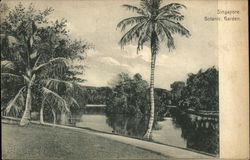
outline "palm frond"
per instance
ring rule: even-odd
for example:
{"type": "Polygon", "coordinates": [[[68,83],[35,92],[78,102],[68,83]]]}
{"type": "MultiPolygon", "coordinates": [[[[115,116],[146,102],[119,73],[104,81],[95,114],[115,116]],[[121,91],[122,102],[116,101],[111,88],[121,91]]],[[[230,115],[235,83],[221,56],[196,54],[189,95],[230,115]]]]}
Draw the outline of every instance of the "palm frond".
{"type": "Polygon", "coordinates": [[[159,13],[156,18],[157,19],[161,19],[162,17],[171,15],[176,16],[181,16],[182,15],[179,11],[171,10],[167,10],[167,11],[159,13]]]}
{"type": "Polygon", "coordinates": [[[176,3],[173,3],[166,5],[159,9],[159,13],[162,13],[172,11],[177,11],[181,9],[186,8],[186,6],[182,4],[176,3]]]}
{"type": "Polygon", "coordinates": [[[166,39],[167,41],[167,47],[170,49],[168,50],[175,49],[174,40],[174,38],[172,36],[170,31],[165,27],[164,26],[162,23],[158,23],[158,29],[160,30],[160,34],[158,30],[158,35],[161,35],[162,37],[162,39],[166,39]]]}
{"type": "Polygon", "coordinates": [[[183,26],[178,22],[174,22],[167,19],[161,19],[160,23],[162,24],[164,28],[166,28],[172,33],[178,33],[183,36],[189,37],[191,35],[189,31],[183,26]]]}
{"type": "Polygon", "coordinates": [[[1,73],[1,77],[8,77],[16,79],[17,78],[23,78],[21,76],[11,73],[1,73]]]}
{"type": "Polygon", "coordinates": [[[141,15],[146,15],[143,9],[141,9],[135,6],[125,4],[121,6],[123,6],[123,7],[133,12],[135,12],[141,15]]]}
{"type": "Polygon", "coordinates": [[[9,85],[14,86],[23,86],[25,84],[24,79],[22,76],[14,74],[15,73],[1,73],[1,84],[2,86],[0,87],[4,88],[8,88],[9,85]]]}
{"type": "Polygon", "coordinates": [[[142,28],[139,38],[137,48],[137,55],[138,53],[142,48],[143,50],[143,44],[147,41],[149,40],[151,31],[152,30],[152,26],[149,22],[149,21],[147,21],[142,28]]]}
{"type": "Polygon", "coordinates": [[[15,70],[15,66],[13,62],[7,60],[3,60],[2,62],[1,60],[1,70],[7,70],[5,69],[10,70],[15,70]]]}
{"type": "Polygon", "coordinates": [[[74,106],[76,106],[77,108],[81,108],[80,107],[77,101],[75,100],[77,99],[75,99],[69,95],[64,95],[63,97],[66,101],[69,107],[74,106]]]}
{"type": "Polygon", "coordinates": [[[79,109],[80,107],[80,106],[76,100],[72,97],[70,98],[72,103],[73,104],[75,104],[79,109]]]}
{"type": "Polygon", "coordinates": [[[7,34],[2,34],[1,32],[0,36],[0,40],[2,41],[6,41],[10,46],[13,45],[19,44],[19,42],[17,38],[11,35],[7,34]]]}
{"type": "Polygon", "coordinates": [[[18,111],[17,107],[18,107],[16,104],[16,102],[23,92],[23,91],[25,88],[25,86],[21,88],[18,92],[13,99],[11,99],[6,108],[6,110],[5,108],[7,115],[9,113],[13,106],[14,108],[15,106],[15,110],[18,111]]]}
{"type": "Polygon", "coordinates": [[[34,59],[37,58],[38,54],[36,50],[35,53],[34,51],[31,55],[30,53],[30,59],[34,59]]]}
{"type": "Polygon", "coordinates": [[[73,88],[73,84],[70,82],[57,79],[49,78],[51,79],[44,80],[46,81],[46,85],[44,85],[48,88],[56,88],[54,89],[58,90],[58,85],[60,84],[64,84],[69,88],[73,88]]]}
{"type": "Polygon", "coordinates": [[[37,65],[41,57],[41,53],[40,55],[38,55],[35,61],[33,66],[35,67],[33,68],[37,67],[37,65]]]}
{"type": "Polygon", "coordinates": [[[180,9],[185,8],[186,8],[186,6],[178,3],[171,3],[171,4],[164,6],[160,9],[159,8],[159,13],[157,17],[157,19],[161,19],[163,15],[164,16],[169,16],[166,18],[170,19],[181,20],[185,17],[179,12],[180,9]]]}
{"type": "Polygon", "coordinates": [[[127,18],[123,20],[118,23],[117,28],[121,28],[121,31],[124,31],[127,26],[130,25],[134,25],[136,23],[140,23],[144,21],[144,19],[145,21],[147,17],[143,16],[136,16],[138,17],[133,17],[127,18]]]}
{"type": "Polygon", "coordinates": [[[137,24],[133,27],[126,33],[125,33],[119,42],[119,43],[121,46],[122,47],[123,47],[128,44],[133,40],[133,38],[139,37],[140,32],[142,28],[146,22],[142,22],[144,23],[139,23],[137,24]]]}
{"type": "Polygon", "coordinates": [[[55,98],[53,98],[57,103],[59,108],[60,106],[62,110],[63,109],[64,109],[68,112],[70,112],[69,107],[68,109],[67,103],[62,97],[55,92],[45,87],[43,87],[42,90],[44,95],[47,96],[51,95],[55,98]]]}
{"type": "Polygon", "coordinates": [[[180,21],[184,20],[184,16],[180,14],[171,14],[167,15],[164,15],[159,18],[160,19],[166,19],[172,21],[170,20],[176,21],[180,21]]]}
{"type": "Polygon", "coordinates": [[[60,63],[66,65],[67,65],[67,59],[62,57],[56,57],[58,58],[54,58],[50,60],[48,60],[50,61],[42,64],[41,64],[33,69],[35,70],[33,71],[36,71],[47,66],[52,65],[55,63],[60,63]]]}

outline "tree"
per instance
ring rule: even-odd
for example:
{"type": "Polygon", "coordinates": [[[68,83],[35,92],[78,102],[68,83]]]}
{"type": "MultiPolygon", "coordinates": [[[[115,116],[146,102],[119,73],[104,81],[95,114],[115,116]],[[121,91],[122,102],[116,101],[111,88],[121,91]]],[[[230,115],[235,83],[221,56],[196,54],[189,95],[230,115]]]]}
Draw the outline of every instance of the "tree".
{"type": "Polygon", "coordinates": [[[218,74],[218,70],[214,67],[210,67],[212,68],[209,68],[205,71],[200,70],[197,74],[189,74],[189,76],[187,80],[186,85],[183,89],[179,101],[179,107],[181,107],[181,109],[186,109],[203,110],[214,111],[218,111],[219,107],[219,101],[218,74]]]}
{"type": "MultiPolygon", "coordinates": [[[[66,100],[57,93],[47,86],[52,85],[56,87],[61,83],[68,84],[68,81],[80,81],[82,80],[76,77],[80,72],[74,68],[82,69],[83,65],[73,66],[72,61],[84,59],[84,54],[89,45],[85,42],[77,40],[71,40],[68,35],[68,31],[66,29],[66,20],[57,20],[53,22],[48,21],[48,16],[52,13],[53,9],[52,8],[48,8],[42,11],[38,11],[31,5],[26,9],[21,3],[13,9],[12,9],[0,25],[1,37],[1,79],[3,82],[8,82],[16,87],[16,93],[5,107],[4,107],[7,114],[13,109],[19,112],[20,105],[24,107],[24,112],[21,120],[20,125],[28,125],[30,118],[30,114],[32,107],[32,99],[37,95],[42,95],[41,100],[49,96],[54,97],[54,100],[61,104],[59,105],[67,110],[68,108],[66,100]]],[[[1,86],[5,87],[5,85],[1,83],[1,86]]]]}
{"type": "Polygon", "coordinates": [[[190,36],[189,31],[178,22],[183,20],[184,16],[179,12],[180,9],[187,8],[183,5],[178,3],[172,3],[161,7],[162,0],[141,0],[140,4],[140,8],[135,6],[127,5],[127,4],[122,6],[140,15],[139,16],[131,17],[125,19],[118,23],[117,27],[124,31],[127,26],[133,25],[133,27],[126,32],[121,39],[119,43],[122,48],[133,41],[133,39],[137,39],[137,52],[141,50],[146,42],[150,42],[151,56],[151,65],[150,88],[150,119],[148,125],[148,129],[144,137],[149,139],[152,131],[152,125],[153,127],[155,105],[154,100],[154,76],[156,56],[159,50],[161,40],[167,42],[167,46],[170,50],[175,48],[174,41],[172,34],[177,33],[186,37],[190,36]]]}
{"type": "Polygon", "coordinates": [[[168,90],[159,88],[155,88],[154,91],[155,107],[155,113],[157,117],[156,121],[157,120],[162,120],[162,118],[166,116],[166,115],[170,113],[170,108],[169,110],[168,105],[171,103],[169,103],[171,99],[171,94],[168,90]]]}
{"type": "Polygon", "coordinates": [[[146,98],[148,87],[148,83],[144,80],[143,80],[141,75],[137,73],[132,78],[126,73],[122,73],[118,74],[112,85],[113,85],[112,90],[113,88],[113,94],[111,98],[108,101],[106,112],[109,113],[119,113],[139,116],[140,115],[145,114],[147,105],[147,96],[146,98]]]}
{"type": "Polygon", "coordinates": [[[173,104],[176,105],[178,105],[178,102],[181,96],[181,93],[183,89],[185,86],[185,82],[180,81],[176,81],[170,85],[171,89],[172,89],[171,91],[173,104]]]}

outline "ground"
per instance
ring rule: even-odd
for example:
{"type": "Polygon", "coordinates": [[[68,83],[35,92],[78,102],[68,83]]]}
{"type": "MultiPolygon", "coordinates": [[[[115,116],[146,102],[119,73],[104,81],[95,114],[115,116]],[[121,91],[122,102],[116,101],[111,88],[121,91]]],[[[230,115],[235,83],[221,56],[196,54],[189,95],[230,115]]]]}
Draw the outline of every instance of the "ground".
{"type": "Polygon", "coordinates": [[[2,159],[49,159],[47,158],[53,159],[57,158],[70,159],[117,159],[121,158],[124,159],[140,159],[144,158],[151,159],[163,159],[168,158],[162,155],[149,151],[138,148],[131,145],[125,144],[98,136],[71,130],[60,128],[56,128],[34,124],[30,124],[29,126],[25,127],[21,127],[15,124],[8,124],[2,123],[2,159]]]}

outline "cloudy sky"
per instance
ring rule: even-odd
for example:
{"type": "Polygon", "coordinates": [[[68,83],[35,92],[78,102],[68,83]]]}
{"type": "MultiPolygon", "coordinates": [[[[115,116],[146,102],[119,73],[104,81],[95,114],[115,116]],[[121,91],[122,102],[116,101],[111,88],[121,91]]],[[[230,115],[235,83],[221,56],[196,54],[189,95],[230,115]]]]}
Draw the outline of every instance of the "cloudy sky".
{"type": "MultiPolygon", "coordinates": [[[[52,6],[55,10],[51,16],[51,19],[59,19],[64,18],[68,20],[68,28],[70,31],[70,35],[74,38],[86,40],[95,45],[95,49],[88,51],[87,59],[83,62],[88,66],[83,77],[88,80],[83,85],[100,86],[107,86],[110,81],[120,72],[126,72],[131,74],[140,73],[144,79],[149,80],[150,72],[150,49],[146,45],[142,51],[136,54],[136,43],[129,45],[122,50],[118,44],[119,40],[123,34],[116,27],[117,23],[121,20],[130,16],[136,15],[121,7],[122,4],[127,4],[138,5],[140,1],[118,0],[108,0],[76,1],[78,0],[66,1],[45,1],[29,1],[21,2],[27,5],[32,2],[36,8],[41,9],[52,6]]],[[[188,9],[182,10],[185,17],[183,24],[190,31],[192,36],[189,38],[174,35],[175,41],[176,49],[170,53],[163,43],[156,61],[157,62],[155,76],[155,86],[167,89],[170,89],[170,84],[176,81],[185,80],[188,73],[196,73],[201,68],[206,69],[213,66],[218,66],[217,49],[217,23],[204,21],[204,17],[216,15],[217,6],[216,1],[186,0],[180,0],[179,2],[186,5],[188,9]]],[[[13,6],[19,2],[13,1],[8,1],[9,6],[13,6]]],[[[169,0],[165,0],[164,4],[174,2],[169,0]]]]}

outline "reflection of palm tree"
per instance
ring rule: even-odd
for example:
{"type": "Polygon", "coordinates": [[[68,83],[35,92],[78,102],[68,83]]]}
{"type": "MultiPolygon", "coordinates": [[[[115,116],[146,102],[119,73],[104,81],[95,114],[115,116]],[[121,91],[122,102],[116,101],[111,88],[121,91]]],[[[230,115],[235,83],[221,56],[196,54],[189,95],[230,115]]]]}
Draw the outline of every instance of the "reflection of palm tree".
{"type": "Polygon", "coordinates": [[[154,101],[154,75],[156,56],[159,50],[160,41],[163,40],[167,41],[167,46],[170,50],[175,48],[174,44],[174,40],[172,36],[173,33],[178,33],[185,36],[190,36],[189,31],[181,25],[178,21],[183,20],[184,16],[178,10],[186,6],[177,3],[173,3],[160,7],[161,3],[161,0],[141,0],[141,9],[135,6],[127,5],[122,5],[126,8],[130,10],[139,14],[138,16],[127,18],[121,21],[117,26],[123,31],[126,27],[130,25],[134,25],[128,32],[124,34],[119,43],[122,47],[130,43],[133,39],[138,38],[138,44],[137,51],[143,48],[144,43],[150,42],[151,54],[151,67],[150,90],[150,107],[151,105],[150,114],[150,119],[148,125],[148,129],[144,137],[148,139],[150,137],[152,130],[154,119],[155,106],[154,101]]]}

